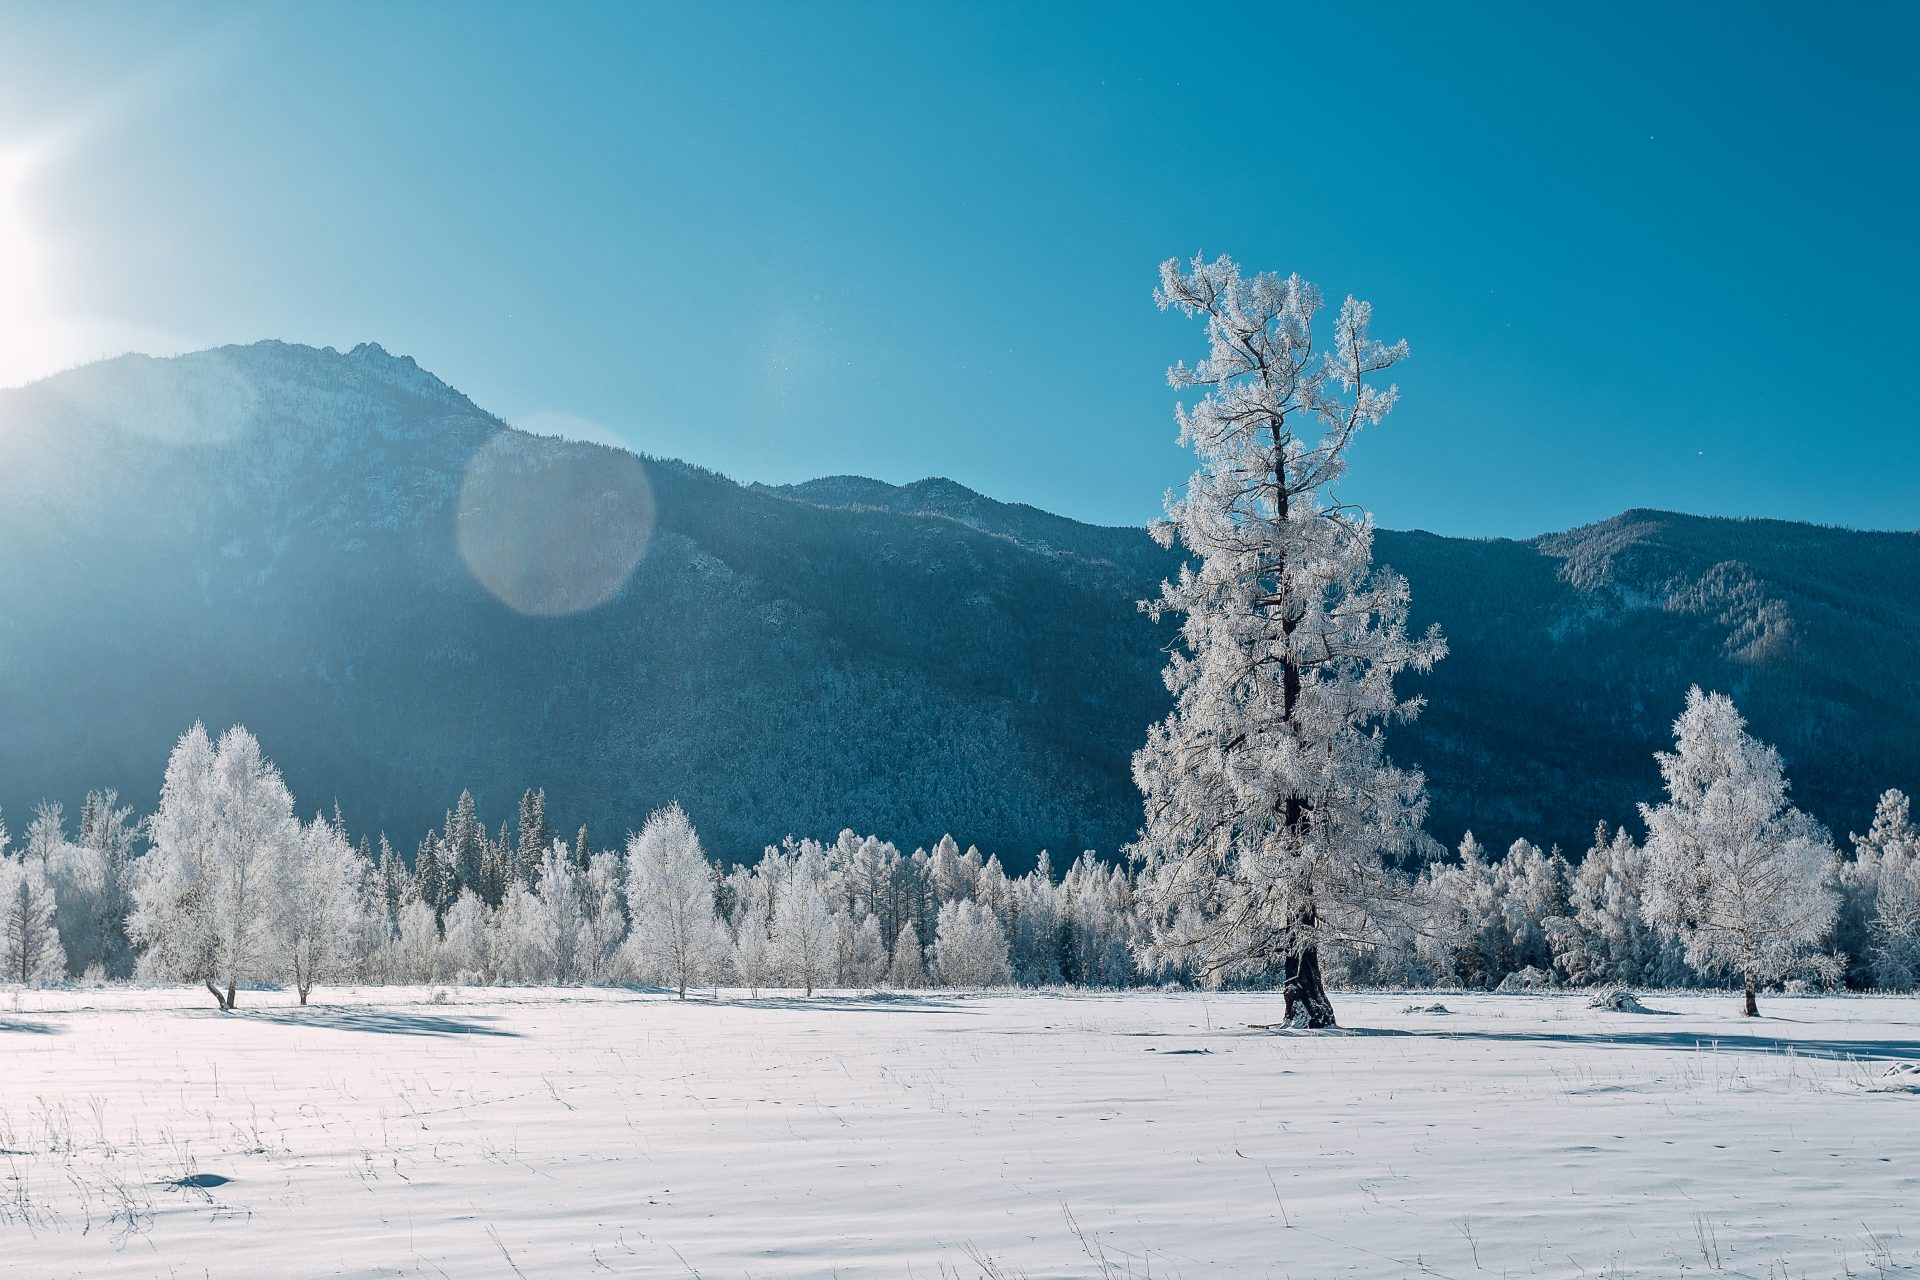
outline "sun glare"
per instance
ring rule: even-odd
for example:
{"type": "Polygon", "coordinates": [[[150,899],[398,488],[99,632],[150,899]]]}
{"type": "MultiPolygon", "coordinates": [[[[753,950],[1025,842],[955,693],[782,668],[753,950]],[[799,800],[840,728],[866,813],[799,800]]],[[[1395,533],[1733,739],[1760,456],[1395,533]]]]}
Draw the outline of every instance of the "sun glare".
{"type": "Polygon", "coordinates": [[[16,148],[0,148],[0,386],[14,385],[45,371],[42,367],[42,326],[46,323],[48,302],[42,244],[34,228],[27,203],[30,162],[27,152],[16,148]]]}

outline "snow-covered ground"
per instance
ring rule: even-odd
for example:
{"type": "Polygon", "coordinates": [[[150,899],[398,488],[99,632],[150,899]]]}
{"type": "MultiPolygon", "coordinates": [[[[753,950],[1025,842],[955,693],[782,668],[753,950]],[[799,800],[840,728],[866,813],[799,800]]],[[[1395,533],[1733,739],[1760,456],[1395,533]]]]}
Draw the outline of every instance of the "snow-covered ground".
{"type": "Polygon", "coordinates": [[[1578,996],[1345,995],[1338,1035],[1251,1031],[1279,1015],[1270,995],[921,993],[686,1001],[628,992],[380,990],[319,992],[307,1010],[278,992],[245,993],[239,1014],[220,1016],[204,992],[92,990],[6,994],[0,1033],[0,1274],[27,1276],[839,1277],[1582,1276],[1871,1276],[1920,1274],[1920,1074],[1886,1074],[1896,1064],[1920,1065],[1920,1000],[1773,997],[1747,1022],[1732,995],[1648,997],[1654,1014],[1600,1013],[1578,996]],[[1406,1011],[1439,1000],[1451,1013],[1406,1011]]]}

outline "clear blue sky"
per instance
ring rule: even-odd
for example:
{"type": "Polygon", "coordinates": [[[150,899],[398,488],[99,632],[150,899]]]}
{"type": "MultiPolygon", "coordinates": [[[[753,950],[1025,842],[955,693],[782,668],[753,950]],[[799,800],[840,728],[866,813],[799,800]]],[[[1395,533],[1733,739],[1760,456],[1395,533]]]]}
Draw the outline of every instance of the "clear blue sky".
{"type": "Polygon", "coordinates": [[[14,378],[102,349],[174,350],[270,336],[343,347],[367,339],[408,354],[504,417],[571,414],[646,450],[766,482],[853,471],[900,482],[939,473],[999,496],[1110,524],[1144,522],[1189,465],[1173,444],[1164,366],[1199,350],[1197,329],[1150,304],[1156,262],[1205,249],[1374,300],[1379,336],[1411,341],[1400,411],[1361,445],[1345,491],[1387,526],[1522,536],[1645,506],[1903,528],[1920,527],[1920,414],[1908,373],[1916,346],[1920,7],[1303,5],[880,5],[55,5],[0,7],[0,158],[12,154],[0,265],[33,282],[0,305],[14,378]]]}

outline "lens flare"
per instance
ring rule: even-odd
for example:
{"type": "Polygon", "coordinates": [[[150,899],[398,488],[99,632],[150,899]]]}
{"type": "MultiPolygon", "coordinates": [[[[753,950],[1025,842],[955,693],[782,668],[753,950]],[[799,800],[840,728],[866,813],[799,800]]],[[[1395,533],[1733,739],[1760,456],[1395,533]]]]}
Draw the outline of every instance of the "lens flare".
{"type": "Polygon", "coordinates": [[[632,453],[622,450],[502,431],[475,453],[464,475],[456,523],[457,548],[474,579],[505,604],[523,614],[551,617],[578,613],[606,602],[620,592],[643,556],[655,524],[654,496],[642,462],[632,453]]]}

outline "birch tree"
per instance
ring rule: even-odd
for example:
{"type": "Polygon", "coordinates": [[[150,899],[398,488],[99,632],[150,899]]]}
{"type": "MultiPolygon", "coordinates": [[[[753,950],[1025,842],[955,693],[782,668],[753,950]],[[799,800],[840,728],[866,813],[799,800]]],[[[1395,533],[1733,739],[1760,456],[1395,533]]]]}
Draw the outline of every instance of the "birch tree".
{"type": "Polygon", "coordinates": [[[777,899],[773,919],[773,950],[784,981],[803,987],[807,997],[834,972],[836,958],[835,927],[824,861],[810,850],[795,861],[791,880],[777,899]]]}
{"type": "Polygon", "coordinates": [[[287,842],[282,851],[282,863],[275,878],[276,940],[286,974],[294,983],[300,1004],[305,1005],[316,983],[336,980],[351,972],[368,915],[373,908],[367,862],[351,846],[342,831],[319,814],[301,829],[298,840],[287,842]]]}
{"type": "Polygon", "coordinates": [[[1684,947],[1688,963],[1704,975],[1731,973],[1743,981],[1743,1015],[1758,1016],[1756,988],[1807,967],[1825,968],[1814,950],[1835,919],[1839,896],[1831,884],[1836,853],[1824,828],[1786,802],[1787,784],[1778,753],[1745,732],[1745,722],[1726,695],[1704,693],[1695,685],[1675,726],[1676,750],[1656,754],[1670,799],[1660,806],[1640,806],[1647,829],[1647,879],[1643,908],[1649,921],[1684,947]]]}
{"type": "Polygon", "coordinates": [[[717,913],[712,870],[691,821],[677,802],[652,814],[639,832],[628,840],[626,887],[630,929],[627,945],[634,967],[646,980],[662,979],[684,999],[689,986],[711,979],[726,959],[729,941],[717,913]]]}
{"type": "Polygon", "coordinates": [[[169,762],[160,805],[151,823],[151,850],[141,861],[129,933],[143,949],[139,972],[147,978],[203,982],[222,1010],[233,1009],[239,984],[271,975],[275,958],[275,879],[300,837],[292,799],[277,769],[263,755],[258,740],[242,726],[232,727],[213,745],[202,726],[196,724],[179,742],[169,762]]]}
{"type": "Polygon", "coordinates": [[[1167,517],[1152,530],[1163,546],[1178,543],[1193,557],[1145,608],[1153,618],[1181,615],[1181,632],[1164,675],[1176,706],[1133,759],[1134,777],[1145,798],[1145,829],[1133,848],[1151,917],[1148,961],[1185,965],[1209,980],[1281,970],[1288,1024],[1322,1028],[1336,1024],[1318,958],[1322,942],[1364,930],[1370,901],[1387,887],[1382,858],[1419,842],[1425,809],[1424,778],[1388,762],[1382,729],[1416,714],[1421,701],[1398,696],[1393,679],[1408,668],[1423,672],[1446,651],[1437,627],[1416,640],[1407,637],[1408,588],[1399,574],[1371,568],[1372,520],[1332,496],[1355,437],[1391,411],[1397,391],[1376,381],[1407,352],[1369,338],[1369,304],[1346,298],[1324,349],[1315,344],[1320,293],[1297,276],[1243,275],[1232,260],[1163,263],[1158,305],[1205,321],[1210,353],[1194,367],[1176,363],[1167,376],[1175,390],[1200,390],[1199,403],[1178,410],[1180,437],[1200,463],[1182,495],[1168,494],[1167,517]]]}

